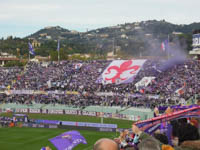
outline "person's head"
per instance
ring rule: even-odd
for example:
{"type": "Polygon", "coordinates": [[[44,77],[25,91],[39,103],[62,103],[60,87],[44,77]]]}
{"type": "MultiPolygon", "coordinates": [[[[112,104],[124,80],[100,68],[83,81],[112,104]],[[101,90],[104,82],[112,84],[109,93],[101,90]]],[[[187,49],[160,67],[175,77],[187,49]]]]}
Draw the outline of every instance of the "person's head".
{"type": "Polygon", "coordinates": [[[187,124],[187,118],[181,118],[183,119],[178,119],[178,122],[180,125],[187,124]]]}
{"type": "Polygon", "coordinates": [[[50,150],[52,149],[48,146],[47,145],[46,150],[50,150]]]}
{"type": "Polygon", "coordinates": [[[124,131],[120,133],[120,138],[121,140],[125,139],[126,135],[126,132],[124,131]]]}
{"type": "Polygon", "coordinates": [[[200,105],[200,97],[197,101],[197,105],[200,105]]]}
{"type": "Polygon", "coordinates": [[[171,141],[173,145],[174,146],[178,146],[179,141],[178,137],[173,137],[173,139],[171,141]]]}
{"type": "Polygon", "coordinates": [[[125,129],[127,130],[124,130],[124,134],[127,135],[129,134],[129,130],[125,129]]]}
{"type": "Polygon", "coordinates": [[[182,148],[185,148],[195,150],[199,150],[200,146],[200,141],[198,140],[194,141],[184,141],[181,145],[182,148]]]}
{"type": "Polygon", "coordinates": [[[159,110],[157,106],[156,108],[155,106],[154,111],[155,116],[158,116],[159,114],[159,110]]]}
{"type": "Polygon", "coordinates": [[[116,142],[110,139],[104,138],[103,139],[99,139],[95,144],[94,143],[93,150],[118,150],[119,148],[116,142]]]}
{"type": "Polygon", "coordinates": [[[172,109],[168,106],[168,107],[165,111],[166,114],[168,114],[172,113],[172,109]]]}
{"type": "Polygon", "coordinates": [[[124,135],[123,130],[121,133],[120,131],[120,136],[123,136],[124,135]]]}
{"type": "Polygon", "coordinates": [[[137,148],[135,147],[128,147],[123,150],[137,150],[137,148]]]}
{"type": "Polygon", "coordinates": [[[177,120],[174,120],[169,123],[172,125],[172,136],[177,137],[178,133],[178,130],[176,129],[179,129],[179,124],[177,120]]]}
{"type": "Polygon", "coordinates": [[[52,149],[48,146],[46,147],[41,148],[41,150],[50,150],[52,149]]]}
{"type": "Polygon", "coordinates": [[[161,150],[160,147],[159,142],[156,140],[152,138],[147,138],[143,140],[142,140],[138,146],[138,149],[141,150],[161,150]]]}
{"type": "Polygon", "coordinates": [[[156,133],[155,135],[154,133],[154,137],[162,143],[164,144],[168,144],[168,139],[166,135],[162,134],[160,134],[156,133]]]}
{"type": "Polygon", "coordinates": [[[198,131],[198,129],[194,126],[190,124],[185,124],[181,126],[180,127],[178,135],[179,141],[179,146],[182,142],[186,141],[191,140],[198,140],[200,137],[198,131]]]}
{"type": "Polygon", "coordinates": [[[192,125],[196,127],[197,129],[198,127],[198,122],[195,118],[191,118],[190,123],[192,125]]]}

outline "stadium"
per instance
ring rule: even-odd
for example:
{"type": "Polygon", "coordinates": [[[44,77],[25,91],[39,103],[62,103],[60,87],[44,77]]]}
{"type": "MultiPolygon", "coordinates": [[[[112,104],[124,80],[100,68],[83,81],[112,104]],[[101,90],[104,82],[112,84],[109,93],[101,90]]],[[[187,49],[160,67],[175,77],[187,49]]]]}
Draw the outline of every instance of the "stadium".
{"type": "MultiPolygon", "coordinates": [[[[101,142],[111,142],[108,147],[113,145],[113,149],[117,146],[116,150],[138,149],[142,149],[142,143],[148,138],[153,146],[160,141],[158,145],[167,149],[175,149],[176,146],[181,147],[186,147],[192,149],[199,149],[200,145],[199,139],[200,95],[200,67],[198,59],[183,57],[176,57],[172,56],[165,59],[140,59],[122,60],[118,59],[114,60],[89,60],[85,61],[77,60],[57,61],[30,61],[23,67],[0,67],[0,141],[2,150],[20,149],[25,150],[47,149],[70,150],[97,150],[101,142]]],[[[198,49],[200,45],[200,38],[199,33],[195,32],[193,43],[194,48],[190,54],[193,55],[198,55],[198,49]]],[[[34,48],[28,42],[30,54],[34,56],[34,48]]],[[[164,42],[161,47],[165,50],[169,49],[168,42],[164,42]]],[[[58,41],[58,53],[60,47],[58,41]]]]}
{"type": "MultiPolygon", "coordinates": [[[[124,128],[130,130],[134,122],[141,130],[152,135],[157,129],[163,134],[169,134],[168,130],[168,126],[177,123],[177,120],[181,120],[182,124],[197,121],[200,115],[199,97],[200,69],[199,60],[188,59],[175,61],[173,59],[165,60],[158,60],[135,59],[131,60],[118,60],[108,61],[104,60],[86,61],[35,62],[30,62],[23,68],[18,67],[10,68],[1,67],[0,75],[1,86],[0,101],[1,123],[0,134],[1,149],[40,149],[48,145],[52,149],[56,149],[54,144],[49,140],[67,131],[79,131],[88,144],[81,144],[74,148],[78,150],[87,150],[92,149],[94,144],[98,139],[105,138],[115,139],[119,136],[119,132],[124,132],[124,128]],[[184,123],[184,118],[188,119],[184,123]]],[[[127,149],[122,147],[120,149],[127,149]]]]}

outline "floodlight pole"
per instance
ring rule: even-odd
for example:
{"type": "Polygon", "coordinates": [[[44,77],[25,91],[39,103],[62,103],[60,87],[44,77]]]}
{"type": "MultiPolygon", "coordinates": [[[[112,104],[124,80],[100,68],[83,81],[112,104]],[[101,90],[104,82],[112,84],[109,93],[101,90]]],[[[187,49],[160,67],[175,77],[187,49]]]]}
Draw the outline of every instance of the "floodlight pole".
{"type": "Polygon", "coordinates": [[[101,104],[101,109],[102,107],[101,112],[101,124],[103,124],[103,101],[101,104]]]}
{"type": "Polygon", "coordinates": [[[197,97],[196,90],[196,86],[195,89],[195,102],[193,100],[193,104],[196,103],[197,101],[197,97]]]}
{"type": "Polygon", "coordinates": [[[57,49],[58,53],[58,61],[60,64],[60,41],[58,39],[58,45],[57,49]]]}
{"type": "Polygon", "coordinates": [[[115,39],[113,37],[113,53],[115,56],[115,39]]]}
{"type": "Polygon", "coordinates": [[[29,63],[30,61],[30,51],[29,53],[29,63]]]}
{"type": "Polygon", "coordinates": [[[169,61],[169,45],[170,41],[169,43],[170,37],[169,39],[169,35],[168,33],[168,37],[167,41],[168,39],[167,48],[167,58],[169,61]]]}
{"type": "Polygon", "coordinates": [[[58,61],[60,64],[60,52],[59,51],[61,50],[58,50],[58,61]]]}

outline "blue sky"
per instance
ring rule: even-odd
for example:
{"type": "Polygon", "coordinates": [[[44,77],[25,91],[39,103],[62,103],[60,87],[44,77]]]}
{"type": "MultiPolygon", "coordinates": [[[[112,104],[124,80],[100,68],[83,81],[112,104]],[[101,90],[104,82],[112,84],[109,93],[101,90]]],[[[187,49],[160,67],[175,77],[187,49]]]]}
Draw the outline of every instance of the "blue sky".
{"type": "Polygon", "coordinates": [[[200,17],[199,13],[200,5],[200,0],[36,0],[32,1],[28,0],[0,0],[0,37],[6,37],[10,35],[20,37],[24,37],[35,32],[44,27],[49,26],[56,26],[58,25],[67,29],[80,31],[82,32],[93,29],[120,24],[142,21],[153,19],[160,20],[165,19],[166,21],[178,24],[189,24],[195,22],[200,22],[200,17]]]}

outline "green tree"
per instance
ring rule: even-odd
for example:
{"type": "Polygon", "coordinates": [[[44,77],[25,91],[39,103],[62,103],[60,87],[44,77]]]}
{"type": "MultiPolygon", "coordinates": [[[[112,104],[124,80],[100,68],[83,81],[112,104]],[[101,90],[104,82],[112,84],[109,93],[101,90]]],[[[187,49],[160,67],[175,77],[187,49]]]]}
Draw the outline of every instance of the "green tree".
{"type": "MultiPolygon", "coordinates": [[[[61,47],[59,54],[60,52],[60,60],[67,60],[68,59],[68,55],[66,51],[62,48],[61,47]]],[[[57,51],[57,53],[58,53],[58,52],[57,51]]]]}
{"type": "Polygon", "coordinates": [[[16,67],[14,66],[22,67],[26,65],[26,62],[14,61],[9,61],[3,66],[8,67],[16,67]]]}
{"type": "MultiPolygon", "coordinates": [[[[51,61],[58,61],[58,51],[54,50],[51,50],[50,53],[51,61]]],[[[61,48],[59,52],[60,54],[60,60],[67,60],[68,59],[68,55],[65,50],[61,48]]]]}
{"type": "Polygon", "coordinates": [[[58,52],[54,50],[52,50],[51,49],[50,54],[51,61],[58,61],[58,52]]]}

